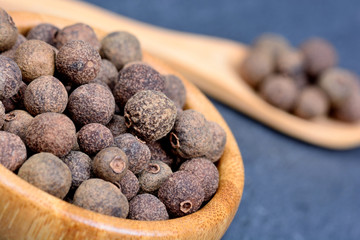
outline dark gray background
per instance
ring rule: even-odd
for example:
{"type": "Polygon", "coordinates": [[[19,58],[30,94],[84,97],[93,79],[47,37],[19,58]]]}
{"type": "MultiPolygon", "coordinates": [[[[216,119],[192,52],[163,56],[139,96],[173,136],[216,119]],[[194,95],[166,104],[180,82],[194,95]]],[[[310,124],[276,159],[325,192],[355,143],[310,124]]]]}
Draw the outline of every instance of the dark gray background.
{"type": "MultiPolygon", "coordinates": [[[[235,218],[223,239],[282,239],[286,240],[319,239],[360,239],[360,148],[347,151],[334,151],[320,148],[292,139],[269,128],[216,101],[212,100],[231,128],[236,138],[244,159],[246,178],[243,198],[235,218]]],[[[140,0],[118,1],[88,0],[88,1],[123,15],[146,22],[173,29],[222,37],[249,44],[255,37],[264,32],[274,32],[283,34],[296,46],[309,37],[318,36],[326,38],[337,47],[341,65],[360,74],[360,1],[290,0],[230,0],[226,1],[204,0],[193,1],[175,0],[158,0],[148,1],[140,0]]]]}

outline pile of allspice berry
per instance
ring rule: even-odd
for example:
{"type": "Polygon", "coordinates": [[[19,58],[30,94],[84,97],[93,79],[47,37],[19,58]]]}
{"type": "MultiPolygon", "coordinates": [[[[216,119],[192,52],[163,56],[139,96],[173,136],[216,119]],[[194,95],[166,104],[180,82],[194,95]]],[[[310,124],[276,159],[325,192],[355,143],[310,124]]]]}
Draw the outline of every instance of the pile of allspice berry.
{"type": "Polygon", "coordinates": [[[360,121],[360,84],[359,77],[354,73],[348,70],[337,67],[338,57],[335,48],[327,40],[317,37],[311,38],[302,43],[298,49],[292,47],[286,39],[279,35],[269,33],[261,36],[255,41],[248,55],[241,66],[240,73],[243,79],[252,87],[257,91],[262,98],[274,106],[280,109],[294,114],[299,117],[306,119],[311,119],[328,117],[349,123],[360,121]]]}
{"type": "Polygon", "coordinates": [[[213,197],[218,188],[219,174],[215,164],[223,154],[227,134],[217,122],[207,121],[201,112],[185,108],[186,90],[180,78],[174,75],[163,75],[142,61],[142,52],[138,39],[127,31],[112,32],[99,41],[93,29],[86,24],[78,23],[60,29],[51,24],[40,24],[29,30],[25,37],[19,33],[11,17],[4,10],[0,10],[0,163],[26,181],[54,196],[86,209],[107,215],[138,220],[163,220],[184,216],[196,211],[213,197]]]}

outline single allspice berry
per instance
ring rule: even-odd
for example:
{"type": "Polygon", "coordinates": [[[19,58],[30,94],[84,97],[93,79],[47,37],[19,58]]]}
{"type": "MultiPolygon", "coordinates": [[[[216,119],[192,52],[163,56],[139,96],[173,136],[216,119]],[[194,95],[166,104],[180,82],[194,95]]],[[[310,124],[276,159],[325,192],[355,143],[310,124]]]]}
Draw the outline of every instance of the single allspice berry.
{"type": "Polygon", "coordinates": [[[68,102],[68,109],[70,118],[77,124],[81,126],[86,124],[93,123],[99,123],[105,125],[109,123],[113,116],[115,111],[115,101],[113,96],[110,90],[101,85],[93,83],[89,83],[81,86],[77,88],[70,94],[68,102]]]}
{"type": "Polygon", "coordinates": [[[147,166],[149,162],[151,157],[151,153],[147,145],[143,142],[131,134],[130,133],[126,133],[118,136],[114,138],[114,145],[124,151],[128,159],[129,166],[129,170],[133,172],[134,174],[138,174],[147,166]]]}
{"type": "Polygon", "coordinates": [[[59,198],[63,199],[69,191],[71,184],[72,179],[70,171],[66,164],[62,162],[59,158],[54,155],[50,153],[42,152],[32,156],[23,164],[19,170],[18,175],[20,177],[31,184],[50,194],[59,198]]]}
{"type": "Polygon", "coordinates": [[[289,76],[293,76],[302,72],[303,72],[304,64],[304,58],[301,52],[295,49],[289,48],[283,50],[279,52],[276,58],[276,68],[278,72],[289,75],[289,76]]]}
{"type": "Polygon", "coordinates": [[[129,170],[127,170],[125,175],[119,180],[121,181],[116,182],[116,185],[120,187],[122,193],[124,194],[128,201],[129,201],[134,197],[136,196],[139,191],[140,188],[138,179],[134,173],[129,170]]]}
{"type": "Polygon", "coordinates": [[[37,152],[49,152],[59,157],[64,156],[69,153],[73,146],[76,132],[75,125],[66,115],[57,113],[52,113],[43,113],[36,116],[31,122],[27,129],[26,134],[26,144],[32,151],[37,152]]]}
{"type": "Polygon", "coordinates": [[[22,75],[20,70],[18,66],[13,60],[9,58],[4,56],[0,56],[0,73],[1,71],[0,80],[0,100],[6,99],[11,97],[16,94],[20,87],[20,85],[22,81],[22,75]]]}
{"type": "Polygon", "coordinates": [[[208,121],[207,125],[209,130],[212,137],[212,146],[209,151],[203,156],[213,162],[215,162],[219,160],[223,154],[225,148],[226,140],[226,133],[224,129],[217,123],[212,121],[208,121]]]}
{"type": "Polygon", "coordinates": [[[106,126],[112,133],[114,137],[118,136],[119,135],[127,132],[127,128],[125,123],[125,119],[123,116],[115,114],[111,120],[106,126]]]}
{"type": "Polygon", "coordinates": [[[155,161],[151,161],[150,162],[147,167],[143,170],[139,176],[139,181],[140,187],[144,192],[153,193],[157,191],[161,186],[170,176],[173,173],[171,169],[168,165],[161,161],[155,161]]]}
{"type": "Polygon", "coordinates": [[[26,132],[28,127],[33,119],[33,117],[27,112],[23,110],[15,110],[6,114],[4,117],[5,122],[3,127],[4,131],[10,132],[19,136],[24,142],[26,138],[26,132]]]}
{"type": "Polygon", "coordinates": [[[67,165],[71,172],[72,178],[71,189],[75,189],[80,186],[80,184],[84,181],[88,180],[90,177],[92,160],[91,159],[88,155],[82,152],[78,151],[70,151],[70,153],[60,159],[67,165]]]}
{"type": "Polygon", "coordinates": [[[98,123],[91,123],[84,126],[79,130],[78,135],[78,143],[81,150],[86,153],[90,155],[95,154],[103,149],[108,147],[112,145],[114,143],[114,139],[112,134],[110,130],[103,125],[98,123]]]}
{"type": "Polygon", "coordinates": [[[177,113],[176,105],[164,94],[158,91],[144,90],[137,93],[129,99],[125,106],[124,116],[126,126],[139,137],[147,142],[157,141],[168,134],[174,125],[177,113]]]}
{"type": "Polygon", "coordinates": [[[165,206],[158,198],[153,195],[146,193],[142,194],[140,194],[134,197],[129,203],[129,215],[128,217],[129,219],[145,221],[154,221],[165,220],[169,219],[169,216],[165,206]]]}
{"type": "Polygon", "coordinates": [[[351,123],[355,123],[360,121],[360,94],[358,93],[356,94],[349,95],[347,99],[343,101],[341,105],[338,107],[334,109],[334,116],[339,120],[351,123]]]}
{"type": "Polygon", "coordinates": [[[160,188],[158,192],[158,196],[160,200],[164,203],[170,215],[175,217],[179,217],[190,214],[198,210],[203,202],[204,198],[204,190],[200,182],[196,176],[190,172],[186,171],[177,171],[170,176],[163,184],[160,188]]]}
{"type": "Polygon", "coordinates": [[[12,59],[14,59],[15,55],[15,53],[17,49],[23,42],[27,41],[27,40],[22,34],[18,34],[17,40],[16,41],[14,45],[9,49],[5,51],[0,53],[0,55],[11,58],[12,59]]]}
{"type": "Polygon", "coordinates": [[[72,82],[77,85],[86,84],[93,80],[97,75],[100,70],[101,58],[99,54],[89,43],[79,40],[73,40],[75,41],[68,42],[60,48],[58,53],[56,57],[56,68],[60,74],[62,74],[72,82]]]}
{"type": "Polygon", "coordinates": [[[117,217],[122,218],[126,218],[128,214],[129,210],[129,204],[126,198],[117,187],[113,184],[101,179],[93,178],[83,182],[76,191],[74,196],[73,203],[74,204],[80,207],[103,214],[117,217]]]}
{"type": "Polygon", "coordinates": [[[53,46],[55,46],[54,38],[57,33],[59,29],[59,28],[49,23],[43,23],[39,24],[34,27],[27,33],[26,38],[30,40],[33,39],[35,39],[43,41],[53,46]]]}
{"type": "Polygon", "coordinates": [[[175,122],[175,124],[169,136],[169,140],[174,153],[181,157],[186,159],[198,157],[203,156],[210,151],[212,139],[211,133],[207,126],[207,121],[202,113],[190,109],[184,111],[179,114],[175,122]]]}
{"type": "Polygon", "coordinates": [[[49,75],[53,75],[55,70],[55,52],[52,46],[40,40],[28,40],[21,44],[16,51],[14,59],[18,65],[21,71],[23,79],[26,83],[30,83],[33,80],[41,76],[49,75]]]}
{"type": "Polygon", "coordinates": [[[24,97],[24,104],[28,112],[33,115],[37,115],[46,112],[51,112],[62,113],[65,109],[67,105],[68,101],[68,94],[63,84],[56,78],[52,76],[42,76],[35,79],[27,86],[24,97]]]}
{"type": "Polygon", "coordinates": [[[12,133],[7,132],[3,131],[0,131],[0,147],[1,151],[0,158],[0,162],[3,166],[11,171],[15,171],[16,170],[23,164],[27,157],[27,153],[25,145],[20,138],[20,137],[12,133]]]}
{"type": "Polygon", "coordinates": [[[101,47],[100,52],[102,57],[107,59],[111,61],[116,67],[119,70],[126,64],[133,61],[138,61],[142,59],[142,53],[140,43],[136,37],[130,33],[122,31],[114,32],[107,35],[101,42],[101,47]]]}
{"type": "Polygon", "coordinates": [[[119,107],[123,108],[127,102],[133,95],[142,90],[153,90],[163,92],[165,87],[164,78],[160,74],[160,73],[147,64],[141,63],[133,63],[123,69],[119,72],[118,81],[113,90],[113,93],[116,101],[119,105],[119,107]]]}
{"type": "Polygon", "coordinates": [[[184,107],[186,100],[186,90],[184,85],[181,79],[178,77],[174,75],[170,74],[171,75],[166,75],[164,76],[165,82],[165,87],[164,91],[165,95],[171,99],[176,105],[177,107],[181,109],[184,107]]]}
{"type": "Polygon", "coordinates": [[[100,150],[102,151],[98,152],[94,158],[92,165],[92,169],[95,175],[100,178],[111,182],[115,183],[121,180],[124,175],[125,175],[128,168],[128,160],[126,154],[120,149],[116,147],[111,147],[100,150]]]}
{"type": "Polygon", "coordinates": [[[106,59],[102,59],[101,61],[101,65],[100,70],[96,77],[92,82],[98,83],[100,82],[104,83],[111,89],[113,89],[117,81],[118,75],[118,71],[114,65],[113,63],[106,59]]]}
{"type": "Polygon", "coordinates": [[[54,41],[57,48],[59,49],[67,43],[71,41],[77,40],[81,40],[88,43],[89,44],[97,51],[99,51],[101,45],[94,31],[89,25],[82,23],[78,23],[71,25],[67,26],[62,29],[58,30],[54,37],[55,37],[54,41]]]}
{"type": "Polygon", "coordinates": [[[0,8],[0,52],[6,51],[7,50],[11,48],[15,43],[17,39],[18,33],[17,29],[14,22],[12,18],[4,9],[0,8]]]}
{"type": "Polygon", "coordinates": [[[195,175],[197,177],[201,184],[204,190],[204,201],[207,201],[211,199],[211,198],[215,193],[218,187],[219,181],[219,173],[215,165],[209,160],[205,158],[194,158],[196,159],[192,159],[185,162],[180,166],[179,171],[188,171],[195,175]]]}
{"type": "Polygon", "coordinates": [[[290,46],[289,42],[282,36],[278,34],[270,33],[264,33],[256,39],[253,45],[256,50],[259,50],[268,54],[274,59],[278,56],[279,52],[280,52],[289,48],[290,46]]]}

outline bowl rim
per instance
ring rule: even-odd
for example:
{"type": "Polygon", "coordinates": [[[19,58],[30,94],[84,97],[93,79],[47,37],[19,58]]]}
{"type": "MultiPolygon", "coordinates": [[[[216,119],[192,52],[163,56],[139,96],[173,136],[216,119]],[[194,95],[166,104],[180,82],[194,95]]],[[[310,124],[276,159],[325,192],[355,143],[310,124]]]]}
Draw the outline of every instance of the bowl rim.
{"type": "MultiPolygon", "coordinates": [[[[182,78],[187,91],[187,97],[185,107],[197,110],[204,114],[207,120],[215,121],[223,127],[227,134],[227,140],[224,153],[217,165],[220,174],[218,190],[211,200],[197,212],[183,217],[162,221],[139,221],[112,217],[104,215],[81,208],[61,200],[31,185],[4,167],[0,165],[0,225],[0,235],[5,237],[18,236],[24,237],[28,234],[37,239],[83,238],[92,239],[100,238],[117,239],[147,238],[166,239],[219,239],[225,233],[236,213],[242,196],[244,185],[244,168],[240,152],[233,134],[220,114],[208,99],[191,83],[186,80],[178,73],[144,51],[144,62],[151,63],[160,73],[175,74],[182,78]]],[[[32,27],[40,23],[51,23],[61,28],[67,25],[76,23],[76,21],[48,15],[26,12],[9,11],[20,32],[24,33],[32,27]]],[[[107,34],[99,29],[94,29],[100,39],[107,34]]]]}

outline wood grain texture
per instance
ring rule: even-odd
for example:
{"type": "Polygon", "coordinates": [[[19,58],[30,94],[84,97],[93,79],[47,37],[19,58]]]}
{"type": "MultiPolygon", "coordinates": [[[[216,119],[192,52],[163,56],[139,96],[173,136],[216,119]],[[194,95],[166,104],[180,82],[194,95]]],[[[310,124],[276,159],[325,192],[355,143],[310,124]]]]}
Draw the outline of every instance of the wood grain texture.
{"type": "MultiPolygon", "coordinates": [[[[121,219],[103,215],[77,207],[54,197],[40,190],[24,181],[0,165],[0,239],[86,239],[220,239],[230,224],[236,212],[241,199],[244,185],[244,171],[242,159],[236,142],[230,130],[221,116],[210,102],[194,85],[183,79],[187,92],[186,108],[191,108],[202,112],[208,120],[216,121],[224,128],[227,134],[227,141],[224,154],[218,165],[220,176],[219,188],[212,200],[196,213],[176,219],[150,222],[121,219]]],[[[9,12],[21,32],[25,32],[31,27],[42,22],[49,22],[61,27],[74,23],[74,21],[41,14],[14,12],[9,12]]],[[[162,73],[177,73],[145,52],[144,61],[149,63],[162,73]]],[[[99,38],[103,37],[107,32],[96,29],[99,38]]]]}

